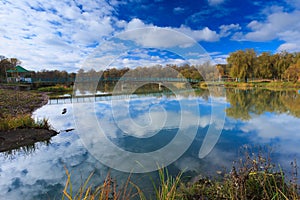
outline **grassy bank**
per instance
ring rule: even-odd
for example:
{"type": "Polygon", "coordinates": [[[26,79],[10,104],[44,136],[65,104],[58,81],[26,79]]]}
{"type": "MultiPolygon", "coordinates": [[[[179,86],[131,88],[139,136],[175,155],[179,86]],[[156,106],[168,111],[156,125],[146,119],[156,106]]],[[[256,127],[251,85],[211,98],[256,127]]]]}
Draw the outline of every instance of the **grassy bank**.
{"type": "Polygon", "coordinates": [[[47,119],[43,119],[38,121],[32,119],[31,115],[34,110],[42,106],[47,103],[48,98],[45,94],[27,91],[21,91],[9,89],[0,89],[0,152],[12,152],[13,150],[17,150],[24,147],[33,146],[36,142],[47,141],[47,142],[54,136],[58,134],[56,131],[52,130],[50,125],[47,119]]]}
{"type": "MultiPolygon", "coordinates": [[[[293,177],[289,180],[280,167],[271,163],[269,158],[265,158],[259,155],[247,154],[244,159],[241,159],[233,165],[231,172],[225,174],[221,177],[217,177],[212,179],[204,177],[193,179],[193,182],[182,182],[183,173],[181,173],[175,177],[172,177],[165,168],[159,169],[159,185],[153,183],[154,196],[150,199],[169,200],[220,199],[243,200],[252,199],[257,200],[266,199],[279,200],[283,199],[288,200],[288,199],[295,200],[300,199],[299,188],[296,181],[297,175],[297,166],[296,161],[292,161],[293,177]]],[[[101,200],[106,199],[124,199],[129,200],[133,198],[142,200],[147,199],[141,188],[130,180],[130,174],[124,186],[117,186],[117,180],[115,180],[108,174],[103,183],[97,186],[89,185],[89,181],[93,175],[90,175],[82,185],[78,191],[74,192],[72,186],[70,173],[67,170],[67,181],[63,193],[62,199],[74,200],[85,199],[97,199],[101,200]]]]}
{"type": "Polygon", "coordinates": [[[200,83],[200,87],[202,88],[206,88],[209,86],[224,86],[228,88],[258,88],[276,90],[287,90],[294,89],[292,90],[299,89],[300,89],[300,82],[286,82],[278,81],[275,81],[271,82],[250,82],[246,83],[242,82],[206,82],[200,83]]]}
{"type": "Polygon", "coordinates": [[[49,130],[51,127],[47,119],[36,121],[33,119],[32,118],[30,114],[20,114],[22,115],[12,116],[8,116],[4,118],[0,118],[0,131],[5,131],[23,128],[28,128],[33,129],[31,128],[41,129],[45,129],[49,130]]]}
{"type": "Polygon", "coordinates": [[[219,199],[246,200],[248,199],[259,200],[263,199],[268,200],[278,200],[285,199],[296,200],[300,198],[299,191],[299,187],[297,184],[297,168],[296,161],[292,162],[293,177],[289,179],[284,171],[277,165],[270,163],[270,159],[264,158],[260,156],[247,155],[246,159],[240,159],[232,168],[231,173],[226,173],[223,177],[214,179],[202,178],[192,183],[181,184],[178,190],[178,199],[219,199]]]}
{"type": "Polygon", "coordinates": [[[70,93],[74,90],[73,89],[72,87],[68,87],[63,85],[57,85],[55,86],[41,87],[37,89],[38,91],[43,92],[64,93],[70,93]]]}

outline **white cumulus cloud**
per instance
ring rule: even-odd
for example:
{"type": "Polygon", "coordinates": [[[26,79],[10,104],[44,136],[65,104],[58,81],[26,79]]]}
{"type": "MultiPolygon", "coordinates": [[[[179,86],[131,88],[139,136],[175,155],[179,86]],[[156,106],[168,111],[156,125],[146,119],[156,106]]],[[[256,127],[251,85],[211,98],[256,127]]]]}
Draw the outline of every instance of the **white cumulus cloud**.
{"type": "Polygon", "coordinates": [[[27,68],[37,70],[53,68],[67,69],[69,72],[73,68],[78,68],[78,65],[90,50],[88,47],[96,44],[104,36],[111,34],[113,31],[111,13],[112,8],[104,1],[90,1],[84,2],[78,1],[78,6],[75,2],[65,1],[40,1],[34,0],[29,2],[23,1],[9,1],[0,1],[0,12],[1,26],[4,31],[0,31],[0,43],[6,47],[2,48],[0,54],[10,57],[16,57],[20,59],[27,68]]]}
{"type": "Polygon", "coordinates": [[[283,44],[279,46],[277,50],[280,51],[284,50],[291,51],[300,51],[300,20],[299,22],[300,16],[300,11],[296,10],[292,12],[285,12],[280,9],[269,9],[269,13],[264,20],[253,20],[246,26],[251,30],[247,33],[238,32],[232,37],[236,40],[250,41],[259,42],[265,42],[275,40],[280,40],[284,42],[283,44]]]}
{"type": "Polygon", "coordinates": [[[189,27],[183,26],[183,25],[178,28],[166,27],[164,32],[160,27],[150,24],[146,24],[139,19],[134,18],[127,25],[125,31],[132,31],[121,35],[122,38],[134,41],[139,45],[155,47],[172,47],[180,45],[185,45],[186,39],[185,37],[179,37],[177,33],[172,34],[172,31],[176,31],[182,33],[191,38],[197,41],[207,41],[211,42],[219,40],[219,36],[216,32],[211,30],[207,27],[200,30],[193,30],[189,27]]]}
{"type": "MultiPolygon", "coordinates": [[[[194,30],[189,27],[183,25],[178,28],[170,27],[162,27],[167,30],[158,34],[156,29],[162,28],[152,24],[148,24],[137,18],[127,21],[118,19],[115,15],[115,11],[112,5],[116,5],[115,1],[108,2],[104,0],[90,1],[80,0],[71,2],[66,0],[58,1],[34,0],[28,2],[24,1],[18,1],[9,0],[0,2],[0,17],[1,21],[0,32],[0,43],[1,45],[0,54],[9,57],[15,57],[21,60],[24,67],[36,71],[46,69],[50,70],[55,69],[71,71],[77,71],[92,52],[108,38],[121,32],[138,29],[142,30],[127,35],[127,39],[132,40],[139,44],[155,47],[169,47],[179,45],[187,45],[185,40],[178,38],[178,34],[170,34],[170,31],[178,31],[192,38],[197,42],[202,41],[214,42],[220,40],[220,35],[215,31],[207,27],[198,30],[194,30]],[[149,28],[145,31],[140,28],[149,28]]],[[[177,7],[173,12],[181,12],[185,8],[177,7]]],[[[156,63],[159,63],[160,59],[156,59],[156,63]]],[[[160,61],[165,64],[166,59],[160,61]]],[[[148,62],[154,63],[153,59],[148,62]]]]}
{"type": "Polygon", "coordinates": [[[241,28],[239,24],[232,24],[228,25],[222,25],[219,27],[220,31],[220,36],[225,37],[229,36],[231,34],[236,31],[241,30],[241,28]]]}

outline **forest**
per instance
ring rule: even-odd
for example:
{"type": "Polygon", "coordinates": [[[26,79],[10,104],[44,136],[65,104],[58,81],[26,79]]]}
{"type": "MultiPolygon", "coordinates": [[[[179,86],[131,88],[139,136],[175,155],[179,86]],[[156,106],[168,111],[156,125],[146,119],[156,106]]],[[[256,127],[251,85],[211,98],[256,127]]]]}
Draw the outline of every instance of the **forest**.
{"type": "MultiPolygon", "coordinates": [[[[31,77],[36,79],[40,78],[67,79],[75,79],[77,73],[83,77],[102,77],[103,79],[110,78],[119,78],[125,75],[133,77],[157,77],[184,78],[210,81],[219,80],[220,77],[227,77],[227,80],[245,82],[256,79],[264,79],[296,82],[296,81],[300,80],[300,53],[293,53],[283,52],[272,54],[269,52],[264,52],[258,55],[253,48],[230,53],[227,59],[227,64],[220,64],[214,65],[211,63],[207,63],[196,65],[185,64],[180,66],[173,64],[149,66],[139,66],[133,69],[121,67],[117,68],[111,68],[104,70],[90,69],[88,70],[80,69],[75,73],[69,73],[66,71],[53,70],[31,71],[31,77]]],[[[21,61],[16,58],[7,58],[4,56],[0,56],[0,82],[6,82],[6,71],[13,68],[18,65],[21,65],[21,61]]]]}

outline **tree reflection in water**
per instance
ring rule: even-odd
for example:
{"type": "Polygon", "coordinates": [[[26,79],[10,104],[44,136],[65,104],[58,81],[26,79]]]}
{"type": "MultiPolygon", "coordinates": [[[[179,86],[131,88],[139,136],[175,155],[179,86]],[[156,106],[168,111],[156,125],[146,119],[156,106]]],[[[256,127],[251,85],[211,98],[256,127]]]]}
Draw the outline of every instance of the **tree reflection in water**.
{"type": "Polygon", "coordinates": [[[3,156],[4,157],[9,159],[12,158],[17,155],[21,154],[25,155],[29,155],[33,153],[42,146],[45,146],[43,145],[49,146],[51,144],[50,140],[45,140],[47,141],[42,141],[30,144],[25,146],[21,146],[17,148],[2,152],[0,152],[3,156]]]}
{"type": "Polygon", "coordinates": [[[232,88],[226,90],[226,96],[227,100],[230,104],[229,108],[226,109],[226,115],[235,119],[247,120],[251,120],[251,114],[261,115],[266,112],[278,113],[278,114],[282,113],[286,113],[296,117],[300,119],[300,95],[295,91],[275,91],[264,89],[248,89],[248,90],[232,88]]]}

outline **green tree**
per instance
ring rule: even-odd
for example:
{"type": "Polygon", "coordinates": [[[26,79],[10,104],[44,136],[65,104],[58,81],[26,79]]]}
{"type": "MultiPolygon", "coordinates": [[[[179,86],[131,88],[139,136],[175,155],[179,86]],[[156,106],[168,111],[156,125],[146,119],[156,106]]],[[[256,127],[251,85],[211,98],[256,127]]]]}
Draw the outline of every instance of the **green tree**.
{"type": "Polygon", "coordinates": [[[285,75],[284,74],[285,72],[290,66],[293,62],[294,56],[291,54],[287,52],[282,52],[278,54],[275,54],[275,58],[274,67],[275,73],[277,76],[276,78],[281,80],[283,79],[285,75]]]}
{"type": "Polygon", "coordinates": [[[257,60],[257,64],[254,68],[254,76],[257,78],[273,78],[273,73],[274,63],[271,54],[267,52],[263,52],[260,56],[258,56],[257,60]]]}
{"type": "Polygon", "coordinates": [[[244,51],[241,50],[231,53],[227,59],[227,61],[230,68],[231,66],[230,74],[232,77],[241,79],[245,82],[249,81],[248,80],[248,78],[253,77],[253,72],[254,66],[256,63],[257,58],[256,56],[256,52],[252,49],[248,49],[244,51]]]}
{"type": "Polygon", "coordinates": [[[300,58],[295,64],[291,64],[289,68],[287,68],[287,69],[284,73],[284,78],[285,78],[289,81],[297,82],[295,81],[300,80],[300,58]]]}

